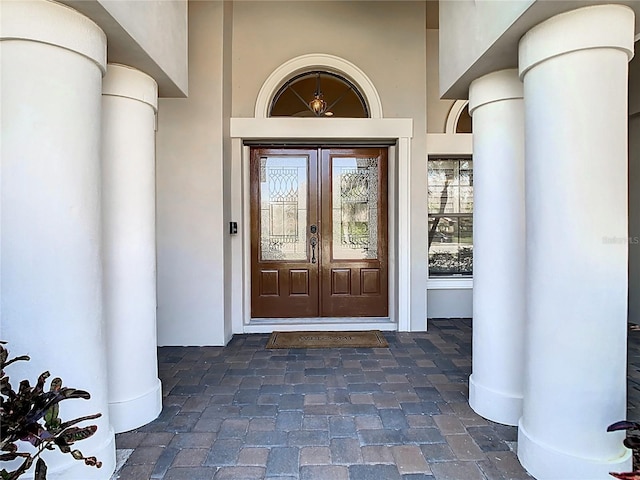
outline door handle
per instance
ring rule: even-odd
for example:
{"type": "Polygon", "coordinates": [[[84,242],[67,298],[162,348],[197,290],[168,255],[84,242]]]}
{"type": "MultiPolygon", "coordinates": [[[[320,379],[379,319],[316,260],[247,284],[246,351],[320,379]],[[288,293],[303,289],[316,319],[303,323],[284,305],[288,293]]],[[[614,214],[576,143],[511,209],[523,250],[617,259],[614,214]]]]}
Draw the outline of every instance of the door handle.
{"type": "Polygon", "coordinates": [[[315,264],[316,262],[315,250],[316,248],[317,243],[317,239],[314,235],[314,237],[311,237],[310,242],[312,249],[312,254],[311,263],[315,264]]]}

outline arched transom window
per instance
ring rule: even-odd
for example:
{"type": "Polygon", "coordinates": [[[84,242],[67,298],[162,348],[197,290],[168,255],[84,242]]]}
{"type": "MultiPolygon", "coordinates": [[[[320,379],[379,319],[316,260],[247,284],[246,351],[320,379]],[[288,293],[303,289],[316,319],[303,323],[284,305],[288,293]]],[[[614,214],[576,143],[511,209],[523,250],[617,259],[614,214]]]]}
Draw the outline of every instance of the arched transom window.
{"type": "Polygon", "coordinates": [[[370,117],[369,110],[363,95],[358,89],[355,84],[339,74],[326,71],[310,71],[296,75],[283,84],[273,97],[269,112],[270,117],[282,116],[305,117],[335,117],[366,118],[370,117]]]}

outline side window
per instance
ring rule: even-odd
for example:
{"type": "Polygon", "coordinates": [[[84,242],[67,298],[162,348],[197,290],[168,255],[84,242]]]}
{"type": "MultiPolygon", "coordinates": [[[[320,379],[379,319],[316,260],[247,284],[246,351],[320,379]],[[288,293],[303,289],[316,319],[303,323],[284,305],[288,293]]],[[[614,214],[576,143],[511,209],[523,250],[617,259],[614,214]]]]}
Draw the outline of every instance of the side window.
{"type": "Polygon", "coordinates": [[[473,175],[471,158],[451,158],[435,157],[428,160],[428,217],[429,223],[428,242],[429,276],[472,276],[473,250],[473,175]]]}

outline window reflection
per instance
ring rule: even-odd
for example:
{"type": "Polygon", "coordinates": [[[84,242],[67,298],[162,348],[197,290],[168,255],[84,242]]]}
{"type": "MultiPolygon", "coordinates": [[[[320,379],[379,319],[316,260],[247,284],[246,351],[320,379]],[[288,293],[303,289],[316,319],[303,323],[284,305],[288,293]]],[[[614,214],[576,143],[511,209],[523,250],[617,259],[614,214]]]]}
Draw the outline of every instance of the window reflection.
{"type": "Polygon", "coordinates": [[[436,276],[449,275],[471,275],[473,259],[473,229],[472,225],[473,203],[473,182],[472,161],[468,159],[443,159],[430,159],[428,163],[428,201],[429,223],[428,241],[429,257],[429,273],[436,276]]]}

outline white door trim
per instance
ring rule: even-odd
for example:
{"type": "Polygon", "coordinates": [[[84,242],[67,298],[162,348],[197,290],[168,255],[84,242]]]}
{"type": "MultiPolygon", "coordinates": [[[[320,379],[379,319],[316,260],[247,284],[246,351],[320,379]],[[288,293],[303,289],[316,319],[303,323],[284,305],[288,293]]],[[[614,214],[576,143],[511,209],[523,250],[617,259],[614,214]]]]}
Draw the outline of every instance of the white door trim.
{"type": "Polygon", "coordinates": [[[255,109],[255,118],[268,118],[272,98],[277,90],[288,80],[296,74],[313,69],[318,69],[335,72],[348,77],[358,88],[366,98],[371,118],[383,118],[383,113],[381,100],[372,82],[362,70],[349,61],[333,55],[317,53],[304,55],[291,59],[280,66],[268,77],[258,94],[255,109]]]}
{"type": "Polygon", "coordinates": [[[250,286],[251,264],[250,260],[249,157],[249,147],[243,146],[243,141],[254,140],[276,143],[297,140],[308,140],[310,144],[321,144],[325,141],[342,141],[346,144],[360,140],[392,140],[396,142],[395,155],[397,179],[394,183],[403,188],[391,187],[396,207],[395,227],[389,232],[397,254],[389,251],[390,279],[389,311],[391,321],[396,324],[399,331],[410,331],[410,301],[411,297],[410,266],[410,197],[411,139],[413,135],[413,119],[297,118],[283,117],[279,118],[232,118],[230,128],[232,142],[231,157],[231,178],[232,201],[230,222],[239,220],[239,235],[233,238],[231,243],[232,265],[232,333],[248,333],[250,320],[250,286]]]}

